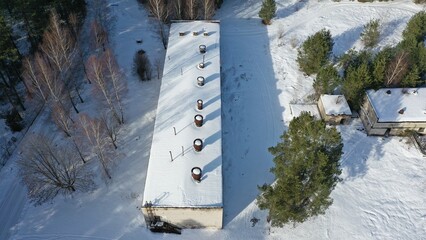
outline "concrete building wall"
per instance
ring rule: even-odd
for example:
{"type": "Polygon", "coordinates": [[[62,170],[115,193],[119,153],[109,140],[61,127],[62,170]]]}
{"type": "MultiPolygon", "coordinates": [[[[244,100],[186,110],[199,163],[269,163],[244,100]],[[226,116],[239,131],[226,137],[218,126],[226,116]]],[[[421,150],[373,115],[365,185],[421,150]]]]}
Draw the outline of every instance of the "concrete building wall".
{"type": "Polygon", "coordinates": [[[351,116],[349,115],[328,115],[326,114],[324,106],[321,100],[321,98],[318,102],[318,107],[321,117],[326,123],[336,125],[346,123],[351,119],[351,116]]]}
{"type": "MultiPolygon", "coordinates": [[[[182,228],[211,228],[222,229],[223,208],[190,208],[162,207],[151,207],[155,216],[160,216],[161,220],[174,224],[182,228]]],[[[147,210],[144,206],[142,209],[145,219],[149,219],[148,216],[147,210]]]]}

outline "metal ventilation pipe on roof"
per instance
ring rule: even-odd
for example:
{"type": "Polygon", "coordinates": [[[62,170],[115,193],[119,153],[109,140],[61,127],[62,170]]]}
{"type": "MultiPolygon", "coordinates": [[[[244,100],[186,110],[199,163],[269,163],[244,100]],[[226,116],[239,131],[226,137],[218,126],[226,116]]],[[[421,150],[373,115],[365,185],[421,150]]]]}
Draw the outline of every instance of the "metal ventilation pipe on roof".
{"type": "Polygon", "coordinates": [[[202,150],[203,146],[203,141],[200,139],[198,138],[194,140],[193,145],[194,149],[196,152],[200,152],[202,150]]]}
{"type": "Polygon", "coordinates": [[[193,31],[193,36],[197,36],[198,34],[198,32],[197,31],[193,31]]]}
{"type": "Polygon", "coordinates": [[[197,101],[197,108],[198,110],[202,110],[203,108],[203,100],[199,99],[197,101]]]}
{"type": "Polygon", "coordinates": [[[197,127],[201,127],[203,124],[203,116],[199,114],[198,114],[194,116],[194,122],[197,127]]]}
{"type": "Polygon", "coordinates": [[[206,46],[204,45],[199,45],[199,49],[200,53],[204,54],[205,52],[206,54],[206,46]]]}
{"type": "Polygon", "coordinates": [[[200,76],[198,77],[197,78],[197,83],[199,86],[203,86],[205,82],[205,81],[204,77],[200,76]]]}
{"type": "Polygon", "coordinates": [[[206,31],[204,31],[203,35],[205,36],[209,36],[209,33],[206,31]]]}
{"type": "Polygon", "coordinates": [[[201,168],[197,167],[193,167],[191,170],[191,174],[193,179],[197,182],[201,182],[202,172],[201,168]]]}

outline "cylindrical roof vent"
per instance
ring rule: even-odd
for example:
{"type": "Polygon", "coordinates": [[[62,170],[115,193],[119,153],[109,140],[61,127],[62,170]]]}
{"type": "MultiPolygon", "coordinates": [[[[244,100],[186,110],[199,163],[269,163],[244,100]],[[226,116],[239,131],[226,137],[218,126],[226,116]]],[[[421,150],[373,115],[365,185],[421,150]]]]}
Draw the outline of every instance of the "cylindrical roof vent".
{"type": "Polygon", "coordinates": [[[194,121],[194,122],[197,127],[201,127],[203,124],[203,116],[199,114],[197,114],[196,116],[195,114],[194,121]]]}
{"type": "Polygon", "coordinates": [[[203,100],[199,99],[197,101],[197,108],[198,110],[202,110],[203,108],[203,100]]]}
{"type": "Polygon", "coordinates": [[[208,36],[210,34],[206,31],[204,31],[203,34],[204,36],[208,36]]]}
{"type": "Polygon", "coordinates": [[[205,52],[206,54],[206,46],[204,45],[199,45],[199,49],[200,53],[204,54],[205,52]]]}
{"type": "Polygon", "coordinates": [[[193,31],[193,36],[197,36],[198,35],[198,31],[193,31]]]}
{"type": "Polygon", "coordinates": [[[202,69],[206,66],[205,65],[202,61],[202,63],[199,63],[198,67],[201,69],[202,69]]]}
{"type": "Polygon", "coordinates": [[[194,146],[195,151],[200,152],[202,150],[203,146],[203,141],[201,139],[197,138],[198,139],[195,139],[193,143],[193,148],[194,146]]]}
{"type": "Polygon", "coordinates": [[[179,36],[184,36],[185,34],[185,32],[179,32],[179,36]]]}
{"type": "Polygon", "coordinates": [[[199,86],[203,86],[205,81],[204,77],[200,76],[198,77],[197,78],[197,83],[199,86]]]}
{"type": "Polygon", "coordinates": [[[197,167],[193,167],[191,170],[191,175],[193,179],[197,182],[200,182],[200,180],[201,182],[202,172],[201,168],[197,167]]]}

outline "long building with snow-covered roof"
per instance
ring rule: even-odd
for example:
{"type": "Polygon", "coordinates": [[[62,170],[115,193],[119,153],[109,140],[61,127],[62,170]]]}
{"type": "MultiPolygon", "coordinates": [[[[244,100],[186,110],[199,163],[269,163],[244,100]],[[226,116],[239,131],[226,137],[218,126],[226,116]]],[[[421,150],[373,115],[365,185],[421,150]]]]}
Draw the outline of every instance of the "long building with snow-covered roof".
{"type": "Polygon", "coordinates": [[[149,227],[153,228],[164,223],[169,223],[182,228],[199,228],[203,227],[222,228],[223,207],[222,170],[221,91],[220,66],[220,25],[218,21],[182,21],[172,23],[171,25],[160,93],[144,193],[142,211],[149,227]]]}

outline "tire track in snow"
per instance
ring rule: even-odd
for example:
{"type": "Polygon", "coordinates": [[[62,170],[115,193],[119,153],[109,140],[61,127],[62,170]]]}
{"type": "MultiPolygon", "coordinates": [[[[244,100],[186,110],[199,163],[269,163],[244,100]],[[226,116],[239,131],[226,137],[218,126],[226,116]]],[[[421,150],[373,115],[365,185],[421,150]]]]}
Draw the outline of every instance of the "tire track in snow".
{"type": "Polygon", "coordinates": [[[79,240],[83,239],[96,240],[112,240],[112,238],[108,238],[92,236],[88,235],[65,234],[63,234],[59,233],[57,234],[32,234],[15,236],[15,237],[11,239],[16,240],[20,239],[41,240],[79,240]]]}
{"type": "Polygon", "coordinates": [[[401,6],[401,3],[396,2],[376,3],[369,3],[368,5],[364,5],[359,3],[353,2],[340,2],[335,4],[330,4],[316,5],[313,7],[308,9],[304,8],[300,11],[298,11],[282,19],[294,17],[291,22],[297,22],[298,24],[292,26],[286,32],[286,34],[290,32],[294,29],[299,29],[303,25],[309,22],[319,19],[323,15],[328,14],[331,12],[348,7],[367,7],[371,8],[378,7],[382,9],[390,9],[394,10],[396,9],[404,11],[408,11],[412,13],[418,12],[419,10],[416,6],[410,5],[404,5],[404,7],[401,6]],[[309,14],[309,18],[305,17],[309,14]],[[305,12],[311,12],[308,14],[305,12]]]}

